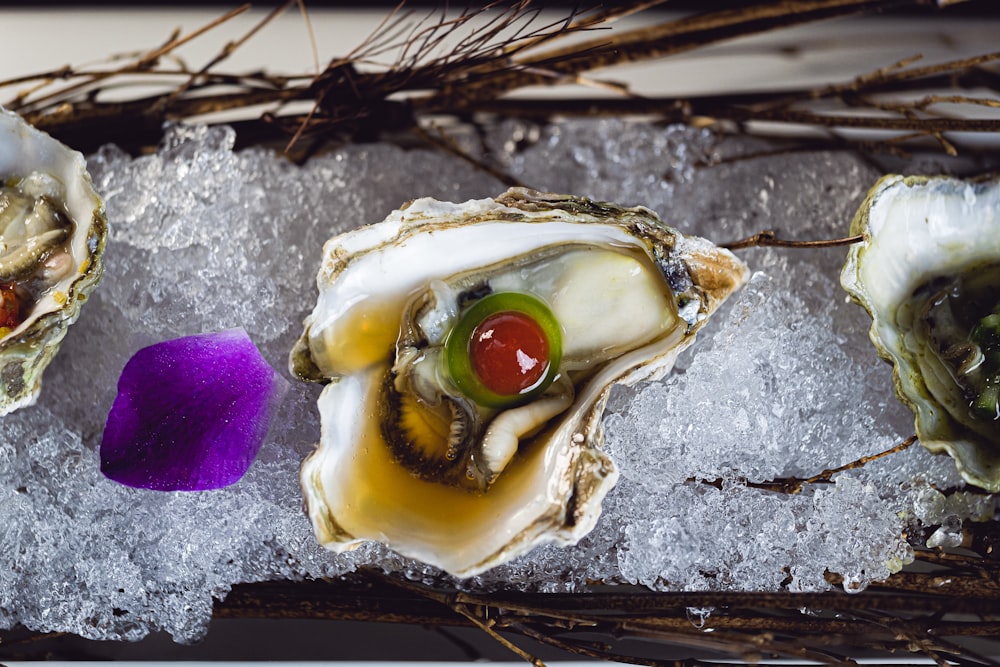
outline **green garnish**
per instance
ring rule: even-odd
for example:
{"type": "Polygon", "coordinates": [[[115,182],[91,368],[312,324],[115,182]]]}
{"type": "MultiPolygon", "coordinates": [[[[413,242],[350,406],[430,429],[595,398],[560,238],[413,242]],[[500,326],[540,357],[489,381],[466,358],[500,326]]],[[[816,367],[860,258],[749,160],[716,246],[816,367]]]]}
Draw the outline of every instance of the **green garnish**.
{"type": "Polygon", "coordinates": [[[561,357],[561,327],[549,307],[539,298],[529,294],[510,292],[501,292],[484,297],[464,312],[446,340],[444,358],[448,374],[461,392],[479,405],[492,408],[507,408],[527,403],[545,391],[557,376],[561,357]]]}

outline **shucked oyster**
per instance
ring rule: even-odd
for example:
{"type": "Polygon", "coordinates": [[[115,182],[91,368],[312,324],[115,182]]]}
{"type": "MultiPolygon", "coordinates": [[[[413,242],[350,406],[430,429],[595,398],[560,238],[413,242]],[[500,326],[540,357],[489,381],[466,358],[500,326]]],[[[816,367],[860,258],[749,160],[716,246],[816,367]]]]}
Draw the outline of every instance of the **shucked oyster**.
{"type": "Polygon", "coordinates": [[[651,211],[514,188],[497,198],[455,204],[420,198],[381,222],[329,240],[318,279],[319,299],[291,356],[291,371],[302,378],[329,382],[321,396],[322,441],[300,471],[307,508],[320,543],[339,552],[371,539],[459,576],[476,574],[545,542],[572,544],[594,527],[602,500],[619,473],[602,450],[601,416],[611,385],[662,376],[716,307],[746,279],[746,267],[727,251],[667,228],[651,211]]]}
{"type": "Polygon", "coordinates": [[[933,453],[949,452],[966,481],[994,492],[1000,490],[1000,180],[968,182],[951,178],[887,176],[874,186],[852,223],[851,234],[864,234],[864,242],[851,247],[841,278],[843,286],[874,318],[869,335],[882,356],[893,363],[896,393],[915,413],[916,430],[921,443],[933,453]]]}
{"type": "Polygon", "coordinates": [[[69,325],[76,320],[83,302],[103,274],[101,257],[107,233],[102,201],[93,188],[82,155],[26,124],[18,115],[0,109],[0,415],[33,402],[39,393],[42,373],[58,349],[69,325]]]}

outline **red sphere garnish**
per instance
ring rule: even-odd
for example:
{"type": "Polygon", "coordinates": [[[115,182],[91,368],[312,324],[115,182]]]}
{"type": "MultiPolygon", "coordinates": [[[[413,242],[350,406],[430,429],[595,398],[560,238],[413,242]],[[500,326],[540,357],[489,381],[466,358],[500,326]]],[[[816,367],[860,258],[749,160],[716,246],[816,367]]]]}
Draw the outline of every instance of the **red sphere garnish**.
{"type": "Polygon", "coordinates": [[[484,386],[495,393],[506,396],[515,396],[535,386],[544,376],[548,368],[549,358],[549,344],[542,329],[536,321],[526,314],[515,311],[506,311],[493,314],[482,321],[475,329],[469,344],[469,357],[473,369],[484,386]]]}
{"type": "Polygon", "coordinates": [[[0,284],[0,328],[6,328],[13,329],[19,326],[23,321],[23,313],[24,307],[21,299],[16,292],[13,285],[7,284],[0,284]]]}

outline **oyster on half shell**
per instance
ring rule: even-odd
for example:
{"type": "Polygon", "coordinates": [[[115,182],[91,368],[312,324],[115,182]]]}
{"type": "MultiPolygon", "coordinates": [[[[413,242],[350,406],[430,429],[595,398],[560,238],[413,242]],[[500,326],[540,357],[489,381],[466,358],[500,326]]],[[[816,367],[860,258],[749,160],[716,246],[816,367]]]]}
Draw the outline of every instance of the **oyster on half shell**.
{"type": "Polygon", "coordinates": [[[83,302],[102,277],[102,251],[108,234],[103,203],[93,186],[82,155],[24,122],[17,114],[0,109],[0,416],[35,401],[40,390],[42,372],[55,355],[69,325],[77,319],[83,302]]]}
{"type": "Polygon", "coordinates": [[[420,198],[378,223],[328,241],[318,279],[319,299],[289,360],[294,375],[327,383],[319,400],[322,425],[321,443],[302,465],[301,478],[307,509],[320,543],[339,552],[371,539],[461,577],[475,574],[512,558],[541,543],[574,544],[596,524],[602,499],[618,478],[616,467],[603,451],[601,417],[611,386],[662,376],[719,304],[746,280],[747,268],[729,252],[665,226],[652,211],[515,188],[498,197],[455,204],[420,198]]]}
{"type": "Polygon", "coordinates": [[[841,276],[842,285],[873,317],[870,336],[881,356],[893,363],[896,394],[914,411],[917,436],[931,452],[951,454],[966,481],[994,492],[1000,491],[1000,179],[965,181],[947,177],[906,177],[886,176],[873,187],[853,221],[851,234],[863,234],[863,242],[852,246],[841,276]]]}

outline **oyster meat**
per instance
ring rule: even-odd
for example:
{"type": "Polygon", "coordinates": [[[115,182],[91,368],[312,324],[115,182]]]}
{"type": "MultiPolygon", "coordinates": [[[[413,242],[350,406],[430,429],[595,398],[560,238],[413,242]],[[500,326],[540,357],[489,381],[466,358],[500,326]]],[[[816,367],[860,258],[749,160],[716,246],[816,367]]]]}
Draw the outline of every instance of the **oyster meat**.
{"type": "Polygon", "coordinates": [[[842,285],[873,317],[870,336],[881,356],[894,364],[894,385],[899,398],[914,411],[917,436],[931,452],[951,454],[966,481],[993,492],[1000,491],[1000,179],[967,181],[946,177],[886,176],[874,186],[852,223],[851,234],[863,234],[863,242],[852,246],[841,276],[842,285]]]}
{"type": "Polygon", "coordinates": [[[384,220],[328,241],[318,279],[319,299],[290,358],[292,372],[302,378],[328,383],[319,400],[322,425],[321,443],[302,465],[301,478],[307,509],[320,543],[337,552],[371,539],[458,576],[470,576],[519,555],[539,543],[574,544],[596,524],[602,499],[617,479],[617,468],[602,450],[601,416],[611,387],[665,374],[717,306],[746,280],[747,268],[727,251],[667,227],[650,211],[515,188],[496,198],[456,204],[420,198],[384,220]]]}
{"type": "Polygon", "coordinates": [[[56,353],[69,325],[78,318],[80,307],[102,276],[102,255],[107,233],[103,202],[94,189],[82,155],[32,127],[15,114],[0,109],[0,415],[34,402],[40,390],[42,373],[56,353]]]}

